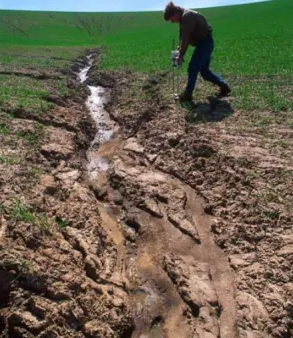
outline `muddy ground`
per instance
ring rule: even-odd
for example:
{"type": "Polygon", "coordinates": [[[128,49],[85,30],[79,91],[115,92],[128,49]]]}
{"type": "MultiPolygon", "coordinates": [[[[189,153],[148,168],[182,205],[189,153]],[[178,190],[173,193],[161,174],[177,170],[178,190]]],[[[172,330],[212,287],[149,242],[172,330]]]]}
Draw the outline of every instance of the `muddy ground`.
{"type": "MultiPolygon", "coordinates": [[[[246,112],[233,110],[233,95],[225,99],[215,97],[216,88],[206,87],[210,96],[195,107],[183,108],[172,99],[169,73],[150,75],[127,72],[105,73],[98,70],[96,60],[84,85],[77,82],[75,73],[87,64],[85,56],[75,61],[67,72],[68,85],[78,89],[78,96],[55,98],[55,109],[40,116],[23,110],[1,111],[1,133],[0,184],[1,188],[0,267],[0,337],[169,338],[293,338],[293,282],[292,278],[293,248],[292,217],[293,185],[292,144],[293,130],[284,124],[276,124],[264,129],[262,125],[251,125],[246,112]],[[93,177],[88,169],[88,151],[95,136],[95,126],[84,103],[89,93],[85,84],[105,86],[109,99],[106,108],[115,123],[114,138],[107,143],[93,145],[97,156],[108,162],[109,168],[93,177]]],[[[265,117],[270,112],[254,112],[265,117]]],[[[205,84],[199,83],[199,91],[205,84]]]]}

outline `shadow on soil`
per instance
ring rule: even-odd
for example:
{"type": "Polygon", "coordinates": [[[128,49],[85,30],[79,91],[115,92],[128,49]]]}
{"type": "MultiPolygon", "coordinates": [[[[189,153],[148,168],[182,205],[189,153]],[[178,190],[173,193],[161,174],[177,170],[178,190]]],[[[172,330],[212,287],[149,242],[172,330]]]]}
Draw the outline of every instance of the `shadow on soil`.
{"type": "Polygon", "coordinates": [[[186,118],[187,123],[192,124],[208,122],[219,122],[230,116],[234,111],[229,102],[224,99],[217,96],[209,96],[207,98],[209,103],[205,102],[185,102],[179,104],[187,111],[186,118]]]}

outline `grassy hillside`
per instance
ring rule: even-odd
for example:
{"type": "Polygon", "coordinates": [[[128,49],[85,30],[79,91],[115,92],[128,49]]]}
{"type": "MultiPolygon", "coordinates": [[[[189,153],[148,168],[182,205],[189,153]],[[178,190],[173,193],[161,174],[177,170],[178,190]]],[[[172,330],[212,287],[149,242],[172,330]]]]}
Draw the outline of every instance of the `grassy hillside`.
{"type": "MultiPolygon", "coordinates": [[[[173,25],[164,21],[161,12],[129,13],[71,13],[0,11],[0,20],[1,40],[4,45],[41,46],[73,46],[104,45],[108,48],[102,66],[106,68],[128,67],[139,70],[155,70],[165,68],[169,61],[169,53],[173,38],[177,39],[177,25],[173,25]]],[[[254,75],[265,74],[286,74],[292,69],[293,61],[292,49],[293,45],[293,23],[292,18],[293,4],[291,0],[273,0],[273,1],[236,6],[213,8],[201,10],[212,25],[217,46],[215,56],[215,66],[226,74],[233,74],[237,73],[254,75]]]]}
{"type": "MultiPolygon", "coordinates": [[[[104,46],[100,68],[105,69],[129,68],[139,71],[155,71],[168,69],[170,53],[173,38],[177,45],[178,26],[165,22],[161,12],[127,13],[74,13],[40,12],[0,11],[0,28],[1,32],[0,63],[1,68],[6,68],[16,64],[33,64],[39,67],[62,67],[65,61],[87,46],[104,46]],[[47,57],[27,59],[27,55],[37,54],[41,52],[47,57]]],[[[292,80],[293,58],[293,23],[292,19],[293,5],[292,0],[274,0],[270,1],[244,5],[205,9],[201,10],[213,27],[216,46],[212,67],[231,82],[235,88],[238,105],[246,109],[271,109],[276,110],[292,108],[290,93],[287,89],[292,80]],[[258,98],[254,99],[257,92],[258,98]]],[[[187,62],[182,69],[182,73],[186,71],[187,62]]]]}

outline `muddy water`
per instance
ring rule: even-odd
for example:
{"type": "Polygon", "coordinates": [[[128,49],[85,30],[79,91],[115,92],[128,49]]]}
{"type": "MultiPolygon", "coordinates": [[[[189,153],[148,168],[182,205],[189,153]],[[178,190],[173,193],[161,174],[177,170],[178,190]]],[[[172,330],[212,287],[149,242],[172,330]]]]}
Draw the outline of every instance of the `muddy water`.
{"type": "Polygon", "coordinates": [[[87,56],[87,65],[77,74],[80,81],[82,83],[86,80],[88,79],[88,72],[91,67],[92,67],[93,63],[94,60],[92,56],[88,55],[90,56],[87,56]]]}
{"type": "MultiPolygon", "coordinates": [[[[111,148],[107,143],[113,138],[115,126],[107,112],[105,111],[104,106],[107,102],[109,98],[104,88],[100,86],[88,86],[90,94],[86,101],[86,105],[96,126],[96,134],[87,153],[87,169],[90,182],[91,181],[101,182],[105,180],[104,172],[105,174],[109,167],[108,159],[103,156],[103,153],[109,153],[111,148]]],[[[108,206],[101,203],[99,203],[99,213],[102,219],[102,225],[115,244],[118,252],[116,266],[119,267],[117,272],[121,276],[112,276],[115,279],[123,281],[123,261],[126,253],[124,243],[124,238],[119,228],[119,226],[115,217],[109,210],[108,206]]],[[[88,79],[88,73],[93,64],[94,57],[90,55],[87,58],[87,65],[79,72],[78,77],[81,83],[82,83],[88,79]]],[[[115,142],[112,143],[115,147],[115,142]]]]}
{"type": "MultiPolygon", "coordinates": [[[[114,124],[111,119],[108,113],[104,110],[104,106],[108,100],[106,91],[103,87],[97,86],[88,86],[89,91],[90,89],[90,94],[86,102],[86,105],[90,112],[91,116],[94,121],[96,125],[96,134],[90,148],[87,153],[88,165],[88,171],[92,179],[96,179],[99,173],[108,171],[108,161],[98,153],[97,149],[98,149],[105,143],[112,139],[114,134],[114,124]]],[[[88,73],[93,64],[94,58],[90,54],[87,58],[87,64],[78,74],[78,78],[82,84],[84,82],[89,78],[88,73]]]]}

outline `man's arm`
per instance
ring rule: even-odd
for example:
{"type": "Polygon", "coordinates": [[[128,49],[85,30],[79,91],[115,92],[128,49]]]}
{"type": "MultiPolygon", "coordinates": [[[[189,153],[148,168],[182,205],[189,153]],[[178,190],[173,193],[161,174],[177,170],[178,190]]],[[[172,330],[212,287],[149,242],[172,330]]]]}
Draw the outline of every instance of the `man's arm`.
{"type": "Polygon", "coordinates": [[[182,60],[187,50],[190,40],[191,34],[195,32],[196,26],[196,19],[194,15],[194,13],[190,12],[191,13],[186,13],[182,18],[182,20],[180,32],[180,38],[179,57],[182,60]]]}

